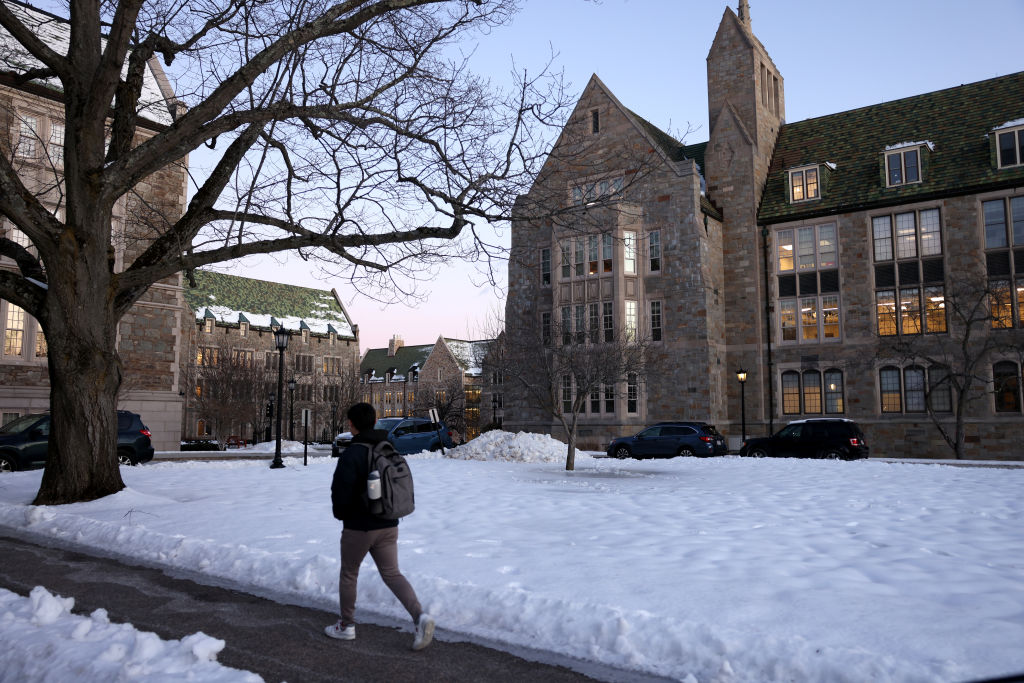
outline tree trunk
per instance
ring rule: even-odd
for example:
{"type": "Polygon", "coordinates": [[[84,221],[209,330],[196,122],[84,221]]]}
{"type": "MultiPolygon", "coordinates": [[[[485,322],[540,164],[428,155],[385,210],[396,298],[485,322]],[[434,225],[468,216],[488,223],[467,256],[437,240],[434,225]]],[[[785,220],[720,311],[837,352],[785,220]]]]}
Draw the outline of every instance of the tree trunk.
{"type": "Polygon", "coordinates": [[[40,488],[33,504],[48,505],[88,501],[118,492],[124,488],[116,453],[117,429],[117,397],[121,382],[121,363],[116,351],[119,316],[115,311],[112,283],[112,258],[107,251],[110,214],[89,216],[90,223],[80,234],[92,234],[97,239],[77,239],[70,230],[62,234],[54,259],[48,265],[48,290],[44,309],[48,352],[51,422],[47,461],[40,488]]]}

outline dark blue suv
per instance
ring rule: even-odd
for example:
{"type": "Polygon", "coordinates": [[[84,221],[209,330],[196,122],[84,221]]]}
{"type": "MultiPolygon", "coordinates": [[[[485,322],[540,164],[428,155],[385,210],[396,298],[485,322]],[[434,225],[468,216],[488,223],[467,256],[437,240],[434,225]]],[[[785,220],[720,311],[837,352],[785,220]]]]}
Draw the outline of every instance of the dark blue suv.
{"type": "MultiPolygon", "coordinates": [[[[374,429],[387,432],[387,438],[399,453],[404,455],[426,451],[439,451],[442,444],[446,449],[454,447],[450,432],[443,422],[435,426],[428,418],[410,417],[390,417],[377,420],[374,429]]],[[[353,436],[349,431],[337,435],[332,445],[332,457],[338,457],[351,441],[353,436]]]]}
{"type": "MultiPolygon", "coordinates": [[[[0,428],[0,473],[42,467],[46,462],[50,429],[50,414],[30,414],[15,419],[0,428]]],[[[118,414],[118,431],[117,452],[120,465],[135,465],[153,460],[154,451],[151,442],[151,432],[143,423],[139,415],[133,412],[120,410],[118,414]]]]}
{"type": "Polygon", "coordinates": [[[634,436],[615,438],[607,448],[607,456],[619,458],[669,458],[677,456],[712,456],[725,454],[727,450],[725,439],[712,425],[702,422],[662,422],[646,428],[634,436]]]}

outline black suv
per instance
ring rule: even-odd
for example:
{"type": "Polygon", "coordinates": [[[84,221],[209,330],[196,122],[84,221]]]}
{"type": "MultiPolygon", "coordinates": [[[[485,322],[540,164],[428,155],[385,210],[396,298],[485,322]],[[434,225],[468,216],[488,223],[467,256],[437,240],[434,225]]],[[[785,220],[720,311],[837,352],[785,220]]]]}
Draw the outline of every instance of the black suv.
{"type": "Polygon", "coordinates": [[[814,418],[794,421],[770,437],[748,439],[741,445],[740,456],[818,458],[851,460],[869,457],[869,449],[861,429],[854,420],[835,418],[814,418]]]}
{"type": "Polygon", "coordinates": [[[677,456],[705,456],[724,455],[727,449],[724,436],[718,433],[713,425],[701,422],[660,422],[643,430],[635,435],[617,438],[611,441],[606,450],[608,457],[625,458],[669,458],[677,456]]]}
{"type": "MultiPolygon", "coordinates": [[[[48,439],[51,427],[49,414],[31,414],[17,418],[0,428],[0,473],[28,469],[45,465],[48,448],[48,439]]],[[[128,411],[118,411],[118,435],[117,450],[119,463],[123,465],[135,465],[152,460],[154,452],[151,442],[151,432],[143,423],[139,415],[128,411]]]]}

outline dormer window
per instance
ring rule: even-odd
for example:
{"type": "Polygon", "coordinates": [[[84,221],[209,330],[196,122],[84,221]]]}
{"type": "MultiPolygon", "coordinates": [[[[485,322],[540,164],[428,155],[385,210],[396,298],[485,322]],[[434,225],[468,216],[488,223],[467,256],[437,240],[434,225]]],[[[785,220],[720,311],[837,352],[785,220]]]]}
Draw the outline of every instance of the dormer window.
{"type": "Polygon", "coordinates": [[[246,337],[248,332],[249,326],[249,322],[242,321],[240,324],[240,337],[246,337]]]}
{"type": "Polygon", "coordinates": [[[820,198],[819,181],[819,170],[817,165],[789,170],[790,202],[798,202],[812,200],[820,198]]]}
{"type": "Polygon", "coordinates": [[[205,333],[210,334],[213,332],[214,326],[214,318],[206,318],[204,322],[204,329],[205,333]]]}
{"type": "MultiPolygon", "coordinates": [[[[997,141],[998,167],[1004,168],[1024,165],[1024,126],[1011,129],[1002,129],[998,131],[996,137],[997,141]]],[[[1023,119],[1013,123],[1024,123],[1023,119]]]]}
{"type": "Polygon", "coordinates": [[[304,328],[303,330],[302,328],[302,342],[304,343],[308,343],[309,341],[309,330],[308,328],[304,328]]]}
{"type": "Polygon", "coordinates": [[[913,143],[902,143],[886,148],[884,155],[886,187],[895,187],[922,182],[922,163],[923,149],[931,149],[931,143],[925,142],[915,142],[913,143]]]}

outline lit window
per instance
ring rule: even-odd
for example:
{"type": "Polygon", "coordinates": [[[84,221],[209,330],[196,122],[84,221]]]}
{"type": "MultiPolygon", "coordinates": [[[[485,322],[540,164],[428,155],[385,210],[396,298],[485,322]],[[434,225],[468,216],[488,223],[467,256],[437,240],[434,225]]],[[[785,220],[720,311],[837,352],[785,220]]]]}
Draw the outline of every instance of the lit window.
{"type": "Polygon", "coordinates": [[[633,301],[625,301],[625,340],[631,342],[636,341],[637,333],[637,302],[633,301]]]}
{"type": "Polygon", "coordinates": [[[797,202],[816,199],[820,198],[819,185],[818,166],[814,166],[796,170],[789,171],[790,187],[790,196],[792,202],[797,202]]]}
{"type": "Polygon", "coordinates": [[[947,331],[944,290],[944,268],[939,209],[922,210],[872,217],[872,230],[876,308],[876,323],[879,336],[891,336],[899,334],[943,333],[947,331]]]}
{"type": "Polygon", "coordinates": [[[776,232],[776,265],[778,270],[779,324],[780,339],[785,342],[814,343],[839,339],[841,332],[841,309],[839,291],[838,252],[838,236],[835,222],[822,225],[783,230],[776,232]]]}
{"type": "Polygon", "coordinates": [[[598,236],[594,235],[587,237],[588,274],[589,275],[596,275],[599,271],[599,258],[598,236]]]}
{"type": "Polygon", "coordinates": [[[1024,202],[1024,196],[1015,196],[983,202],[983,209],[987,271],[990,278],[990,303],[994,328],[1010,328],[1016,326],[1024,326],[1024,248],[1024,202]]]}
{"type": "Polygon", "coordinates": [[[883,413],[897,413],[902,412],[902,397],[901,374],[898,368],[887,367],[880,369],[879,374],[881,402],[881,409],[883,413]]]}
{"type": "Polygon", "coordinates": [[[7,302],[7,309],[5,318],[4,333],[4,356],[21,356],[24,349],[25,321],[26,316],[24,310],[13,304],[7,302]]]}
{"type": "Polygon", "coordinates": [[[624,264],[624,272],[628,274],[634,274],[636,271],[636,233],[631,231],[624,231],[623,236],[624,264]]]}
{"type": "Polygon", "coordinates": [[[885,158],[887,186],[891,187],[921,182],[920,165],[920,156],[919,147],[914,147],[893,152],[886,153],[885,158]]]}
{"type": "Polygon", "coordinates": [[[821,399],[821,376],[819,372],[814,370],[809,370],[804,372],[802,377],[803,385],[804,412],[808,414],[819,414],[822,412],[821,399]]]}
{"type": "Polygon", "coordinates": [[[1014,129],[1015,130],[1001,131],[997,134],[998,160],[998,164],[999,168],[1018,166],[1024,164],[1024,128],[1014,129]]]}

